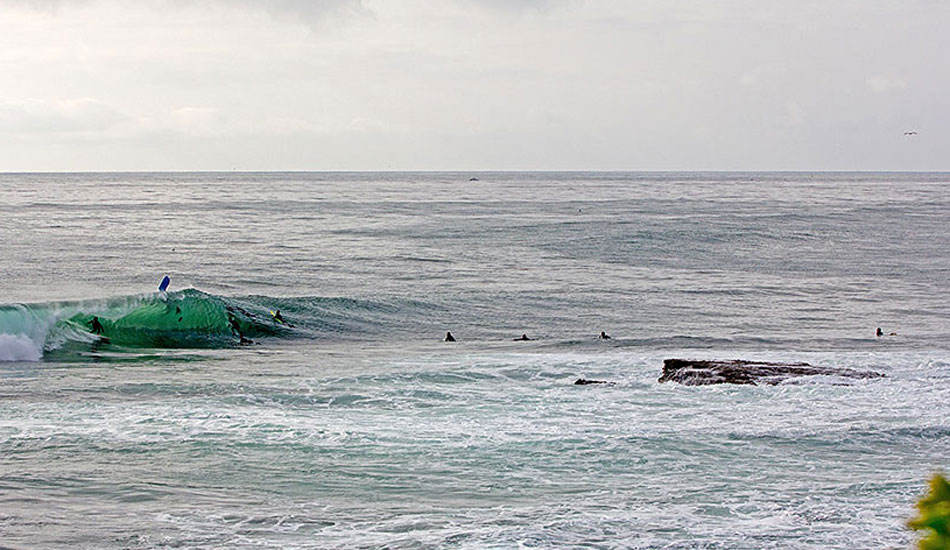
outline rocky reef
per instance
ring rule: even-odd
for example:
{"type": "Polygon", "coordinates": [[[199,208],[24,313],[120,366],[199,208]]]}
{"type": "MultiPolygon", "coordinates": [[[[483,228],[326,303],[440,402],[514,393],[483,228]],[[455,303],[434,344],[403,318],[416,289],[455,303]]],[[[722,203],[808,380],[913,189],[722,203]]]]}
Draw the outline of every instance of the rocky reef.
{"type": "Polygon", "coordinates": [[[695,386],[719,384],[766,385],[775,385],[792,378],[820,375],[854,379],[881,378],[883,374],[870,371],[862,371],[851,369],[813,366],[807,363],[785,363],[736,360],[726,361],[704,360],[665,359],[662,373],[657,382],[677,382],[684,385],[695,386]]]}

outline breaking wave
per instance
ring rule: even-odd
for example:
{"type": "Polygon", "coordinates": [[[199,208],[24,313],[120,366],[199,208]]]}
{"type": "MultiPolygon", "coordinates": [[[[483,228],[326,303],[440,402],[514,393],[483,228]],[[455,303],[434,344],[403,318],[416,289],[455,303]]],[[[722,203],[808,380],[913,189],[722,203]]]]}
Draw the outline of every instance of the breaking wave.
{"type": "Polygon", "coordinates": [[[85,301],[0,305],[0,361],[35,361],[59,357],[75,357],[76,352],[105,349],[119,352],[140,349],[187,348],[225,348],[248,343],[264,338],[320,337],[320,333],[339,333],[359,328],[360,311],[378,311],[386,307],[370,302],[339,298],[272,298],[263,296],[231,297],[213,295],[194,289],[85,301]],[[272,310],[281,310],[287,322],[282,324],[273,317],[272,310]]]}

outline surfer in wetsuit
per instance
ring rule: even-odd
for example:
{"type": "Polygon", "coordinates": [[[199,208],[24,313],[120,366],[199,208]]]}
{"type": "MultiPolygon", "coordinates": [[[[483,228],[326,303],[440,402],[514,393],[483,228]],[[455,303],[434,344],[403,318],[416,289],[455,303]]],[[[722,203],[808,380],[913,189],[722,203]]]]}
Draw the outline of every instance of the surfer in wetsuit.
{"type": "Polygon", "coordinates": [[[454,342],[456,341],[454,337],[451,333],[452,332],[447,332],[444,339],[445,342],[454,342]]]}
{"type": "Polygon", "coordinates": [[[240,327],[239,323],[235,316],[229,313],[227,315],[232,330],[236,335],[241,336],[240,327]]]}
{"type": "Polygon", "coordinates": [[[294,325],[286,321],[282,316],[279,309],[271,312],[273,320],[288,327],[294,327],[294,325]]]}
{"type": "Polygon", "coordinates": [[[599,336],[600,339],[604,339],[605,340],[610,339],[612,338],[608,335],[607,335],[605,331],[602,331],[599,336]]]}
{"type": "Polygon", "coordinates": [[[227,315],[232,332],[239,338],[239,343],[242,345],[248,345],[253,344],[253,341],[247,338],[242,334],[240,329],[240,325],[236,317],[228,311],[227,315]]]}
{"type": "Polygon", "coordinates": [[[530,341],[531,339],[526,334],[522,334],[521,337],[513,339],[513,341],[530,341]]]}
{"type": "Polygon", "coordinates": [[[97,316],[94,316],[90,322],[91,328],[91,332],[95,334],[101,334],[104,330],[102,325],[97,316]]]}

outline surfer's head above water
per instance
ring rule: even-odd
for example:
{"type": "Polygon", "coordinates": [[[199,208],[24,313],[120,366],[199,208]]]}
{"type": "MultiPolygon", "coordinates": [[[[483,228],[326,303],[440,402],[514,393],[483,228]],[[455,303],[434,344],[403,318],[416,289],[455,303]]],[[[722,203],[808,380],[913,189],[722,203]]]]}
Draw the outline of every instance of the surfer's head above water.
{"type": "Polygon", "coordinates": [[[446,332],[446,334],[444,340],[446,342],[454,342],[456,341],[454,337],[451,333],[452,332],[446,332]]]}

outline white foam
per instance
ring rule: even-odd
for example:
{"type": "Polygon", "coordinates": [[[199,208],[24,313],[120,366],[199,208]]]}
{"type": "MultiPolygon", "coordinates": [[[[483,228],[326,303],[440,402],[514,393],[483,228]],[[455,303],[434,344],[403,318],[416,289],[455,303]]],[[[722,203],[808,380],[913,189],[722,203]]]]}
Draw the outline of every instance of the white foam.
{"type": "Polygon", "coordinates": [[[48,337],[58,318],[58,313],[46,310],[18,304],[0,308],[0,361],[37,361],[41,360],[47,344],[48,337]]]}
{"type": "Polygon", "coordinates": [[[0,333],[0,361],[39,361],[42,357],[42,345],[37,345],[29,336],[0,333]]]}

